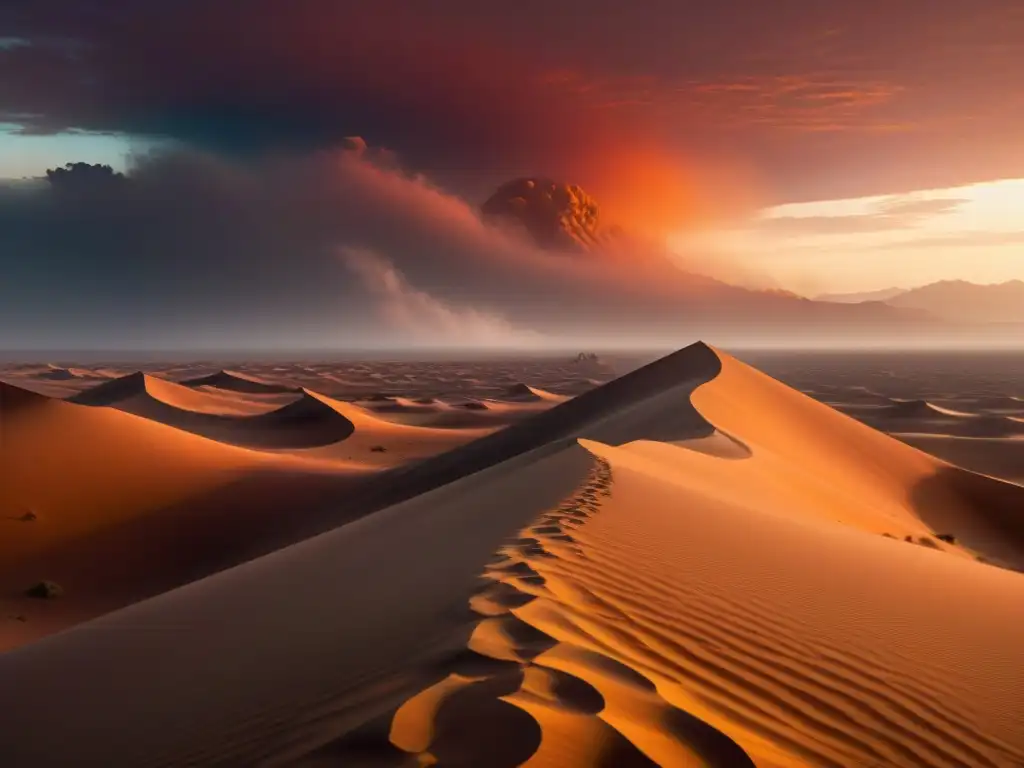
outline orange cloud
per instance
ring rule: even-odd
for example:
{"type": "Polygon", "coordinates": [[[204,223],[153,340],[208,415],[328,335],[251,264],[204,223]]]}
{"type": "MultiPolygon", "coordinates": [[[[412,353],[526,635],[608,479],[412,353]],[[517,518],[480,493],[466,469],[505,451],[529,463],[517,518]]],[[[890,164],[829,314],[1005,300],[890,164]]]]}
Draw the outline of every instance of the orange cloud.
{"type": "Polygon", "coordinates": [[[627,113],[630,119],[663,120],[682,117],[726,131],[767,125],[782,130],[806,131],[829,130],[890,130],[893,125],[892,119],[878,114],[880,108],[891,105],[906,89],[889,81],[806,74],[743,77],[709,81],[661,79],[650,77],[600,78],[590,79],[579,73],[562,71],[546,79],[546,83],[586,99],[595,107],[627,113]]]}

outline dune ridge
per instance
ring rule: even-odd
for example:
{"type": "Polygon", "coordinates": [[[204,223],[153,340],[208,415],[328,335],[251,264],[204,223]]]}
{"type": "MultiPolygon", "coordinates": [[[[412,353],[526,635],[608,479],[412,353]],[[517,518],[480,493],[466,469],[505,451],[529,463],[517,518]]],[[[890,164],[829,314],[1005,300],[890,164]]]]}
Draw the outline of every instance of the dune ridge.
{"type": "Polygon", "coordinates": [[[512,385],[506,389],[502,396],[503,399],[516,401],[533,402],[547,401],[550,402],[563,402],[569,398],[538,388],[520,382],[512,385]]]}
{"type": "Polygon", "coordinates": [[[966,437],[1011,437],[1024,434],[1020,420],[1009,414],[997,412],[975,413],[948,408],[923,400],[892,400],[890,405],[862,412],[862,420],[872,426],[876,426],[894,434],[947,434],[966,437]]]}
{"type": "MultiPolygon", "coordinates": [[[[111,379],[65,398],[70,402],[86,405],[123,407],[134,400],[148,401],[153,400],[177,410],[218,416],[253,415],[269,412],[294,400],[297,393],[275,396],[272,401],[248,399],[238,394],[210,387],[189,387],[168,379],[137,371],[111,379]]],[[[145,408],[140,403],[134,407],[145,408]]]]}
{"type": "Polygon", "coordinates": [[[1024,764],[1024,686],[1022,602],[1024,553],[1023,488],[957,469],[822,405],[719,351],[699,343],[511,427],[423,462],[384,473],[348,502],[376,512],[329,532],[0,656],[0,704],[7,713],[0,749],[14,767],[60,765],[69,748],[84,764],[223,765],[515,765],[908,766],[1011,768],[1024,764]],[[123,736],[115,741],[89,737],[112,721],[123,736]],[[53,721],[77,723],[59,742],[50,736],[53,721]],[[189,713],[167,728],[168,712],[189,713]]]}
{"type": "Polygon", "coordinates": [[[0,527],[0,616],[29,614],[27,622],[0,619],[0,649],[5,649],[202,576],[277,547],[308,518],[317,518],[317,507],[366,476],[367,470],[355,463],[333,462],[328,471],[316,464],[226,444],[117,409],[81,405],[0,383],[0,527]],[[69,596],[53,605],[27,605],[21,591],[44,577],[68,587],[69,596]],[[294,506],[309,510],[296,516],[294,506]]]}
{"type": "Polygon", "coordinates": [[[891,405],[881,408],[883,414],[890,417],[901,418],[942,417],[971,418],[978,416],[976,414],[945,408],[925,400],[917,399],[913,400],[891,400],[891,405]]]}
{"type": "Polygon", "coordinates": [[[419,764],[514,766],[614,765],[618,766],[701,765],[735,768],[755,765],[740,747],[720,732],[664,700],[648,677],[604,652],[604,647],[567,640],[562,621],[549,606],[566,604],[598,616],[615,610],[595,595],[566,579],[547,563],[587,557],[572,534],[601,509],[601,498],[611,495],[612,475],[611,464],[598,456],[584,486],[499,549],[483,573],[484,585],[470,598],[470,607],[479,617],[466,646],[471,655],[481,659],[474,665],[461,658],[448,676],[403,703],[394,714],[389,734],[390,743],[416,757],[419,764]],[[487,735],[477,743],[465,737],[467,728],[487,735]],[[537,600],[546,605],[534,614],[528,608],[537,600]],[[531,719],[512,714],[513,706],[531,719]],[[557,630],[545,619],[554,619],[557,630]]]}
{"type": "Polygon", "coordinates": [[[180,382],[185,387],[211,387],[228,391],[253,394],[275,394],[298,393],[301,388],[267,382],[257,377],[234,371],[221,370],[211,374],[187,379],[180,382]]]}
{"type": "Polygon", "coordinates": [[[253,448],[308,448],[339,442],[352,434],[356,427],[339,410],[312,393],[300,389],[296,400],[271,410],[226,399],[138,372],[100,385],[70,398],[70,402],[94,406],[107,406],[224,443],[253,448]]]}

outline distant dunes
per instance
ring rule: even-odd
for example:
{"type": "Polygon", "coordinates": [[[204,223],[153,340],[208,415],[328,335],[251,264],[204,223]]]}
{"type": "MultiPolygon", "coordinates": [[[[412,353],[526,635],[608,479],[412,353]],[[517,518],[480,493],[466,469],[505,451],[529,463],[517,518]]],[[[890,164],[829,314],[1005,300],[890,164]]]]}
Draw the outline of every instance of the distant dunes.
{"type": "MultiPolygon", "coordinates": [[[[248,414],[217,412],[228,404],[216,395],[140,373],[135,373],[105,383],[72,397],[71,402],[87,405],[111,407],[231,445],[267,449],[302,448],[321,446],[344,440],[355,430],[352,422],[322,398],[300,389],[298,400],[268,411],[257,406],[248,414]]],[[[250,393],[268,394],[265,386],[278,393],[289,390],[234,377],[230,374],[215,374],[191,382],[203,381],[205,387],[212,380],[228,386],[245,386],[250,393]]]]}
{"type": "Polygon", "coordinates": [[[915,399],[911,400],[891,400],[891,405],[883,407],[881,411],[883,415],[892,418],[932,418],[941,417],[964,418],[973,418],[975,414],[953,410],[941,407],[925,400],[915,399]]]}
{"type": "Polygon", "coordinates": [[[897,433],[946,434],[963,437],[995,438],[1024,435],[1024,422],[1013,416],[991,412],[979,414],[945,408],[925,400],[892,400],[890,405],[881,407],[874,411],[864,411],[862,417],[865,422],[884,430],[897,433]]]}
{"type": "Polygon", "coordinates": [[[557,395],[548,391],[530,386],[524,383],[516,383],[506,389],[502,395],[502,399],[521,402],[539,402],[543,401],[552,402],[561,402],[566,400],[566,397],[557,395]]]}
{"type": "Polygon", "coordinates": [[[185,380],[179,383],[187,387],[212,387],[233,392],[256,394],[269,394],[298,393],[301,388],[267,382],[255,377],[240,373],[222,370],[211,374],[185,380]]]}

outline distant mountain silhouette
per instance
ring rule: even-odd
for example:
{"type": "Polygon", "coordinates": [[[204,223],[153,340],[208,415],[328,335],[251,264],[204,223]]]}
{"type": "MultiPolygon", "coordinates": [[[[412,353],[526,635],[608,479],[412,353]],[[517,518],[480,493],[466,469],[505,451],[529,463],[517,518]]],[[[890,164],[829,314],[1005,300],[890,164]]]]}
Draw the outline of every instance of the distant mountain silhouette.
{"type": "Polygon", "coordinates": [[[815,301],[837,304],[854,304],[881,303],[895,308],[925,312],[937,319],[957,323],[1024,323],[1024,280],[1015,280],[994,284],[977,284],[962,280],[950,280],[937,282],[910,289],[891,288],[859,293],[840,293],[822,294],[815,297],[815,301]]]}
{"type": "Polygon", "coordinates": [[[997,284],[981,285],[959,280],[938,282],[904,292],[885,301],[889,306],[927,311],[939,317],[960,322],[1024,323],[1024,281],[1014,280],[997,284]]]}
{"type": "Polygon", "coordinates": [[[899,288],[888,288],[872,291],[844,293],[828,293],[815,296],[813,300],[835,303],[842,303],[846,304],[876,301],[886,301],[907,292],[907,289],[899,288]]]}
{"type": "Polygon", "coordinates": [[[896,288],[868,292],[827,294],[810,299],[784,290],[758,290],[737,286],[703,274],[680,269],[664,245],[607,222],[597,201],[580,186],[541,177],[515,179],[500,186],[480,207],[481,216],[489,225],[517,227],[542,249],[581,254],[591,258],[628,258],[635,274],[664,288],[664,296],[650,302],[651,320],[642,317],[644,309],[629,308],[636,322],[666,323],[665,302],[674,302],[681,325],[694,334],[732,333],[740,336],[756,327],[756,336],[778,338],[788,342],[805,339],[867,338],[882,332],[891,341],[893,332],[912,339],[916,333],[946,339],[982,332],[973,326],[988,321],[1024,322],[1024,283],[1010,283],[1003,286],[973,286],[968,283],[942,283],[911,290],[896,288]]]}

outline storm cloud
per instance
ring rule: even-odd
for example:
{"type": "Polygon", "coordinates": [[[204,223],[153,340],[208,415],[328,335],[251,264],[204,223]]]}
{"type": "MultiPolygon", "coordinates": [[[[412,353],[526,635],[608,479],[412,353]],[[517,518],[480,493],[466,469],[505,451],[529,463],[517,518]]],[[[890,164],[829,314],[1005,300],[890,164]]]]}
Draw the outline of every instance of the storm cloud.
{"type": "Polygon", "coordinates": [[[241,162],[193,151],[162,152],[141,160],[125,179],[92,178],[87,182],[8,185],[0,195],[0,253],[5,254],[7,279],[0,286],[0,304],[7,345],[32,342],[32,335],[142,343],[165,339],[177,344],[246,338],[330,345],[373,335],[408,332],[411,316],[400,309],[412,307],[443,335],[459,338],[454,320],[469,318],[493,337],[505,328],[509,341],[604,323],[623,327],[650,319],[678,317],[678,298],[714,283],[682,272],[668,260],[645,254],[635,261],[539,250],[516,233],[487,226],[468,203],[397,167],[391,154],[343,149],[300,155],[285,155],[241,162]]]}
{"type": "Polygon", "coordinates": [[[976,7],[955,0],[841,3],[792,0],[779,6],[744,0],[699,5],[675,0],[573,0],[556,4],[534,0],[502,5],[455,0],[433,2],[333,0],[253,1],[245,3],[25,0],[0,7],[0,28],[13,44],[0,47],[0,119],[34,132],[82,129],[170,139],[220,155],[331,148],[344,136],[356,134],[399,151],[408,164],[473,199],[512,175],[543,174],[583,184],[603,199],[615,191],[615,166],[638,147],[650,166],[716,164],[722,155],[759,178],[770,203],[819,197],[849,197],[944,186],[1024,172],[1024,161],[1015,150],[1024,103],[1004,96],[1024,89],[1019,43],[1024,35],[1024,13],[1014,0],[995,0],[976,7]],[[929,46],[910,43],[926,33],[929,46]]]}

